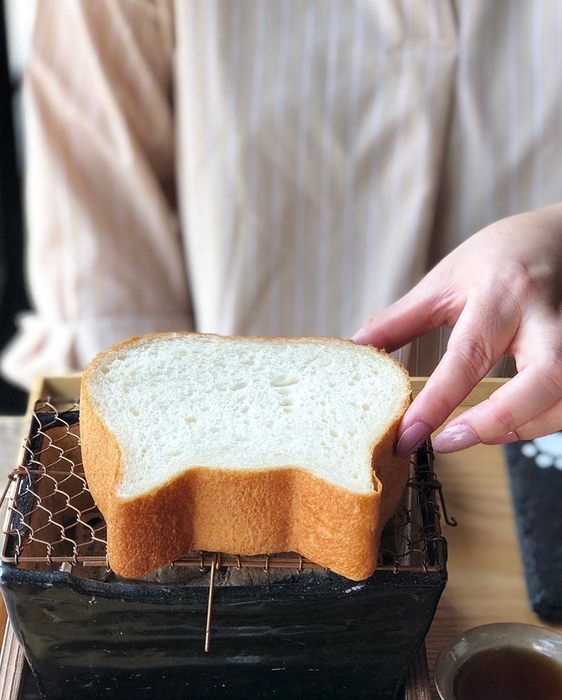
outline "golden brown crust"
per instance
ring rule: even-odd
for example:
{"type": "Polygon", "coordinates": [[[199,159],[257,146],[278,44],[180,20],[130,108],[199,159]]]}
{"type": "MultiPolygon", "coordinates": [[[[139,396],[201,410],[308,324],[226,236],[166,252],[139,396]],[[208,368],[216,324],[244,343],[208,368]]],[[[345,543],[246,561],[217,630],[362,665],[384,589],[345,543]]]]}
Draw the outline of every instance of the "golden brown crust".
{"type": "MultiPolygon", "coordinates": [[[[115,573],[127,577],[138,577],[169,563],[191,550],[220,551],[245,555],[294,551],[350,579],[361,580],[371,575],[376,565],[380,532],[396,507],[407,479],[409,460],[398,458],[395,453],[396,435],[400,419],[411,398],[406,399],[402,411],[383,439],[372,447],[372,458],[374,491],[369,494],[353,493],[297,467],[238,470],[202,467],[192,468],[149,494],[130,500],[119,499],[115,488],[121,473],[121,452],[117,441],[98,414],[90,398],[88,387],[90,373],[107,355],[102,352],[92,362],[83,374],[81,390],[81,428],[83,461],[90,490],[107,523],[109,561],[115,573]]],[[[108,352],[114,353],[139,340],[133,337],[112,347],[108,352]]],[[[313,338],[318,342],[350,343],[343,340],[313,338]]],[[[152,334],[141,339],[147,341],[172,334],[152,334]]],[[[267,342],[268,339],[243,339],[267,342]]]]}

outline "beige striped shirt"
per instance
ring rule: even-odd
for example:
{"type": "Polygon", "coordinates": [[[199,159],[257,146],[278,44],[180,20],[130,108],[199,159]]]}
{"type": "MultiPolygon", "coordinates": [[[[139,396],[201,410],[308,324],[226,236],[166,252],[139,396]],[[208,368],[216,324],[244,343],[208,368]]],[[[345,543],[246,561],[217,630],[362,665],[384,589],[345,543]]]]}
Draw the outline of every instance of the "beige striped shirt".
{"type": "MultiPolygon", "coordinates": [[[[401,296],[449,250],[494,219],[562,201],[562,3],[557,0],[172,0],[41,0],[26,80],[28,275],[34,309],[20,319],[20,332],[3,359],[4,373],[27,386],[36,374],[80,369],[95,353],[121,338],[145,332],[190,329],[227,334],[322,335],[349,336],[370,316],[401,296]]],[[[444,349],[443,331],[399,353],[413,374],[429,374],[444,349]]]]}

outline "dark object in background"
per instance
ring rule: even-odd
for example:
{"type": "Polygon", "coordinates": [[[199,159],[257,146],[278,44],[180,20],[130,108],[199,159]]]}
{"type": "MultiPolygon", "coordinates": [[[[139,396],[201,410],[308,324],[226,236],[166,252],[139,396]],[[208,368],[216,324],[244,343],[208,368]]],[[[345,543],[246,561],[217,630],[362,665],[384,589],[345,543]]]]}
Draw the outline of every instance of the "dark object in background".
{"type": "MultiPolygon", "coordinates": [[[[13,116],[13,98],[14,88],[11,81],[8,60],[4,2],[1,0],[0,5],[0,353],[15,332],[15,317],[21,311],[28,308],[28,304],[23,275],[23,220],[21,200],[21,187],[17,161],[13,116]]],[[[27,402],[27,394],[0,378],[0,414],[24,414],[27,402]]]]}
{"type": "Polygon", "coordinates": [[[562,432],[551,436],[534,441],[513,443],[505,447],[509,478],[515,512],[517,528],[530,606],[542,618],[549,621],[562,621],[562,477],[561,462],[555,462],[562,459],[562,432]]]}

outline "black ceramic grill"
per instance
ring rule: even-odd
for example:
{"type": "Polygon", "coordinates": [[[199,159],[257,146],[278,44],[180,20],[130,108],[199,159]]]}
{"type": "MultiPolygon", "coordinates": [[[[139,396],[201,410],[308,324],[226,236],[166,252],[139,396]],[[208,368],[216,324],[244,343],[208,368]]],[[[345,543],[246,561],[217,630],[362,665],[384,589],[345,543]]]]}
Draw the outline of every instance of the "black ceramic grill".
{"type": "MultiPolygon", "coordinates": [[[[202,672],[213,665],[212,686],[233,693],[251,675],[257,685],[253,697],[270,697],[272,678],[259,690],[262,676],[275,676],[275,693],[304,693],[309,680],[328,697],[352,690],[360,697],[395,697],[406,670],[428,628],[446,579],[446,544],[440,526],[441,487],[433,471],[433,455],[429,444],[420,448],[412,460],[411,475],[401,503],[383,532],[377,570],[369,580],[355,584],[294,553],[255,556],[191,551],[167,568],[136,582],[117,578],[109,567],[106,554],[106,525],[90,494],[81,463],[78,404],[62,406],[44,400],[35,406],[21,464],[12,472],[6,492],[7,507],[1,583],[13,627],[22,641],[32,668],[47,697],[59,698],[60,674],[66,671],[73,691],[89,698],[80,684],[87,667],[106,683],[118,683],[138,698],[141,685],[162,694],[201,690],[202,672]],[[204,629],[208,652],[211,600],[214,606],[212,653],[203,652],[204,629]],[[56,646],[57,663],[45,661],[45,648],[56,646]],[[134,617],[142,608],[144,634],[134,628],[134,617]],[[189,672],[178,685],[179,658],[189,672]],[[292,669],[290,684],[280,674],[279,669],[292,669]],[[170,639],[180,643],[180,651],[170,653],[170,639]],[[79,662],[73,659],[78,638],[81,651],[79,662]],[[125,653],[123,628],[131,648],[125,653]],[[338,643],[331,649],[327,642],[336,636],[338,643]],[[115,625],[118,617],[123,624],[117,632],[115,625]],[[60,620],[57,605],[66,611],[60,620]],[[147,665],[146,652],[153,661],[147,665]]],[[[100,694],[100,683],[86,684],[100,694]]]]}

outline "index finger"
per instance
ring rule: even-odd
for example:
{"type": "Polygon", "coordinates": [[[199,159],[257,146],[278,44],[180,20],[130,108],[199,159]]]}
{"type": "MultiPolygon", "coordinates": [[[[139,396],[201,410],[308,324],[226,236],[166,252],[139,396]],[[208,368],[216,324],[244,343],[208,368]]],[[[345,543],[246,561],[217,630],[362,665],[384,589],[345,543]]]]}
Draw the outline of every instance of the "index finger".
{"type": "Polygon", "coordinates": [[[388,352],[394,351],[427,332],[444,324],[444,313],[438,311],[430,296],[426,293],[422,287],[418,286],[410,292],[383,311],[375,315],[356,332],[352,339],[356,344],[368,344],[384,349],[388,352]]]}
{"type": "Polygon", "coordinates": [[[516,321],[507,317],[484,314],[478,304],[467,303],[451,335],[447,349],[440,362],[423,389],[413,402],[402,420],[397,450],[400,455],[408,455],[450,416],[477,384],[488,372],[501,356],[510,343],[516,330],[516,321]]]}

